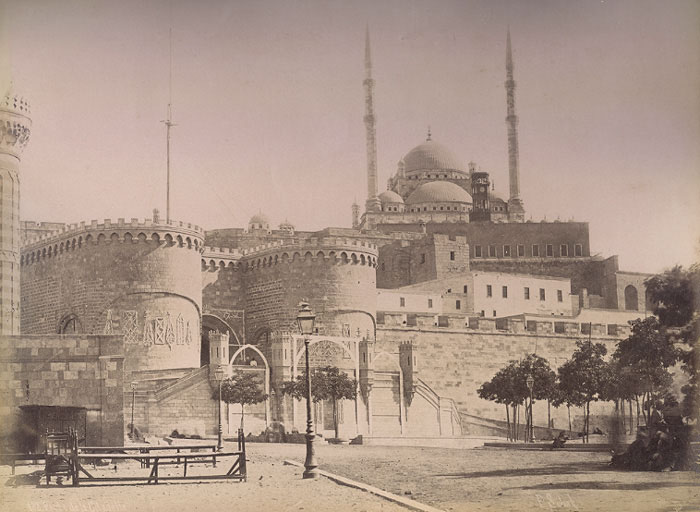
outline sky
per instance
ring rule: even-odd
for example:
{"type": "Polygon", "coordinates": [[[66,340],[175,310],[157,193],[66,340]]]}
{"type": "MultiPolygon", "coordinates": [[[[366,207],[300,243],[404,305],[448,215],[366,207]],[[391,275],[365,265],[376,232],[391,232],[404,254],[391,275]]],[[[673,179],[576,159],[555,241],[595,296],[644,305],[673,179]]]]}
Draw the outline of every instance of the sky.
{"type": "Polygon", "coordinates": [[[631,0],[427,1],[216,1],[0,0],[0,92],[10,84],[32,104],[32,135],[21,162],[21,216],[22,220],[70,222],[151,216],[154,207],[165,216],[167,104],[172,100],[171,165],[171,217],[210,228],[245,227],[253,214],[264,212],[274,227],[286,219],[302,230],[350,226],[353,200],[364,206],[367,191],[363,88],[365,27],[369,24],[372,48],[380,192],[406,152],[424,141],[430,125],[433,139],[449,147],[465,164],[471,160],[490,174],[500,195],[508,194],[505,73],[505,40],[510,26],[514,53],[522,196],[529,219],[589,221],[592,254],[619,255],[622,270],[654,272],[700,259],[700,2],[631,0]],[[169,27],[172,31],[172,82],[170,78],[169,27]]]}

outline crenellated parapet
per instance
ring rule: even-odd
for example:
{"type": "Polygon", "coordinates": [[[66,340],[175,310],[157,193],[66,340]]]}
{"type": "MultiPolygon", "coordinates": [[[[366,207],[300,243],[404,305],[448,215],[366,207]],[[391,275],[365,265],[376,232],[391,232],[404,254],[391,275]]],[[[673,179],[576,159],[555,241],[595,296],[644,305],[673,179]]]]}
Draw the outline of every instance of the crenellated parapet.
{"type": "Polygon", "coordinates": [[[19,159],[21,153],[27,145],[30,135],[31,129],[30,108],[29,103],[23,98],[9,91],[0,101],[0,153],[7,153],[19,159]]]}
{"type": "Polygon", "coordinates": [[[327,237],[325,238],[313,238],[280,242],[242,251],[241,265],[244,270],[251,271],[272,267],[282,264],[293,264],[303,262],[314,262],[359,265],[375,268],[377,264],[378,249],[376,244],[361,240],[339,237],[327,237]]]}
{"type": "Polygon", "coordinates": [[[163,221],[155,222],[151,219],[141,220],[133,218],[128,222],[120,217],[115,223],[110,219],[105,219],[103,223],[94,220],[89,223],[69,224],[58,230],[31,240],[21,250],[21,265],[29,265],[50,258],[58,257],[65,252],[73,251],[87,246],[120,243],[145,243],[179,247],[202,253],[204,238],[204,230],[196,225],[178,221],[163,221]]]}

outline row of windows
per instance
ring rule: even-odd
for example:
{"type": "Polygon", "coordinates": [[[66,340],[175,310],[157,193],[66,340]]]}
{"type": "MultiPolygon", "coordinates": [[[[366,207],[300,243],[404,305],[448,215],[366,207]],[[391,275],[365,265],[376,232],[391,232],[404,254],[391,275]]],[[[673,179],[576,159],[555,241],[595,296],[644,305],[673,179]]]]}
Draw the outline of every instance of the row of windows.
{"type": "MultiPolygon", "coordinates": [[[[463,207],[455,206],[440,206],[439,209],[441,211],[471,211],[471,207],[461,206],[463,207]]],[[[425,206],[421,209],[420,207],[412,208],[411,207],[410,212],[422,212],[420,211],[427,212],[429,207],[425,206]]],[[[438,206],[433,206],[431,211],[438,211],[438,206]]]]}
{"type": "MultiPolygon", "coordinates": [[[[530,287],[523,287],[523,296],[525,300],[530,300],[530,287]]],[[[546,301],[546,292],[544,288],[539,288],[539,296],[541,301],[546,301]]],[[[493,297],[493,290],[492,285],[486,285],[486,293],[487,297],[493,297]]],[[[508,298],[508,286],[502,286],[502,298],[508,298]]],[[[563,290],[557,290],[557,302],[563,302],[563,290]]],[[[465,294],[467,288],[465,285],[465,294]]]]}
{"type": "Polygon", "coordinates": [[[408,176],[407,179],[411,180],[428,179],[438,179],[442,178],[455,179],[464,179],[468,178],[464,175],[459,173],[451,173],[451,175],[443,174],[444,175],[436,174],[430,174],[422,173],[424,174],[408,176]]]}
{"type": "MultiPolygon", "coordinates": [[[[482,249],[482,245],[474,245],[474,257],[488,257],[492,258],[497,257],[497,249],[495,245],[491,245],[487,246],[488,253],[482,249]]],[[[510,257],[517,254],[518,257],[525,257],[525,245],[515,245],[515,252],[513,252],[511,245],[503,245],[502,253],[503,257],[510,257]]],[[[560,244],[558,257],[568,257],[570,254],[568,244],[560,244]]],[[[531,257],[541,257],[540,245],[534,243],[531,247],[531,257]]],[[[554,257],[554,246],[546,243],[544,255],[547,257],[554,257]]],[[[582,244],[575,244],[573,257],[582,257],[583,253],[582,244]]]]}

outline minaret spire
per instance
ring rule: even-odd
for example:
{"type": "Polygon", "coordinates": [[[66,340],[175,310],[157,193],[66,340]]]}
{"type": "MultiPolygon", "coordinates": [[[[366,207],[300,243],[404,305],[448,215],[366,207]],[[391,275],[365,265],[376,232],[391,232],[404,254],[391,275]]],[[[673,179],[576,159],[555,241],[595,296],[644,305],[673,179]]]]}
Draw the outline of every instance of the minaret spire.
{"type": "Polygon", "coordinates": [[[364,120],[366,131],[367,171],[367,183],[368,189],[366,207],[366,212],[377,211],[380,209],[380,202],[377,197],[378,190],[377,165],[376,130],[375,126],[376,122],[374,113],[373,100],[373,92],[374,82],[372,74],[369,27],[368,24],[366,30],[365,53],[365,77],[363,83],[365,94],[365,111],[364,120]]]}
{"type": "Polygon", "coordinates": [[[514,70],[512,54],[510,31],[508,27],[507,35],[506,56],[506,78],[505,85],[507,96],[507,115],[506,119],[508,135],[509,184],[510,185],[508,207],[509,219],[513,221],[524,221],[524,209],[520,194],[519,156],[517,127],[518,119],[515,113],[515,91],[514,70]]]}

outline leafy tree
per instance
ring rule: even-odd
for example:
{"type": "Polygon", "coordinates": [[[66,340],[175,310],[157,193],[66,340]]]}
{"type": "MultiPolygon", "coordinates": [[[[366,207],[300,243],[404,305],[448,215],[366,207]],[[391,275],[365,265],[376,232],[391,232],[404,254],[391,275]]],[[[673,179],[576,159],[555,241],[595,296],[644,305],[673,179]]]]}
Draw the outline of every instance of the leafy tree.
{"type": "MultiPolygon", "coordinates": [[[[333,409],[333,417],[335,437],[339,437],[338,409],[337,406],[339,400],[348,399],[355,399],[357,394],[357,380],[349,378],[345,373],[340,371],[337,367],[330,366],[314,369],[311,374],[311,390],[313,402],[319,402],[323,400],[327,400],[331,401],[333,409]]],[[[299,400],[304,400],[307,395],[307,385],[306,374],[296,376],[298,377],[294,380],[283,383],[282,390],[282,394],[287,394],[299,400]]]]}
{"type": "MultiPolygon", "coordinates": [[[[241,423],[240,428],[244,429],[244,406],[256,404],[262,402],[268,398],[268,395],[264,393],[262,383],[257,372],[242,371],[224,380],[221,384],[221,400],[228,404],[236,403],[241,405],[241,423]]],[[[217,388],[214,394],[214,399],[219,399],[219,389],[217,388]]]]}
{"type": "Polygon", "coordinates": [[[583,407],[584,417],[584,440],[588,441],[590,410],[590,402],[604,399],[610,371],[608,364],[603,359],[607,352],[606,346],[599,343],[593,344],[589,341],[577,341],[577,348],[572,355],[558,370],[560,393],[564,403],[583,407]]]}
{"type": "MultiPolygon", "coordinates": [[[[497,372],[492,379],[481,386],[477,392],[480,398],[490,400],[506,405],[506,414],[509,436],[513,440],[517,439],[517,407],[522,404],[526,404],[526,413],[529,409],[527,403],[530,393],[527,384],[527,379],[531,374],[533,378],[533,399],[551,399],[554,387],[556,375],[551,369],[547,360],[534,354],[529,354],[526,358],[520,361],[510,361],[508,365],[497,372]],[[513,410],[513,423],[512,436],[509,409],[509,405],[513,410]]],[[[527,424],[529,428],[529,414],[527,424]]]]}
{"type": "Polygon", "coordinates": [[[614,355],[618,368],[624,368],[627,379],[628,391],[633,391],[636,396],[642,395],[643,411],[645,418],[648,424],[656,398],[670,386],[671,378],[668,368],[677,362],[680,353],[674,346],[673,338],[665,335],[657,317],[649,317],[642,320],[635,320],[631,322],[632,330],[631,335],[626,339],[619,342],[614,355]]]}
{"type": "Polygon", "coordinates": [[[676,343],[685,347],[678,351],[677,355],[682,364],[682,368],[688,376],[689,380],[681,389],[684,394],[682,405],[683,415],[689,419],[700,420],[698,408],[698,368],[700,364],[700,353],[698,346],[700,335],[700,265],[696,263],[686,270],[679,266],[648,279],[645,283],[649,297],[653,305],[653,313],[659,317],[660,334],[671,343],[676,343]]]}

